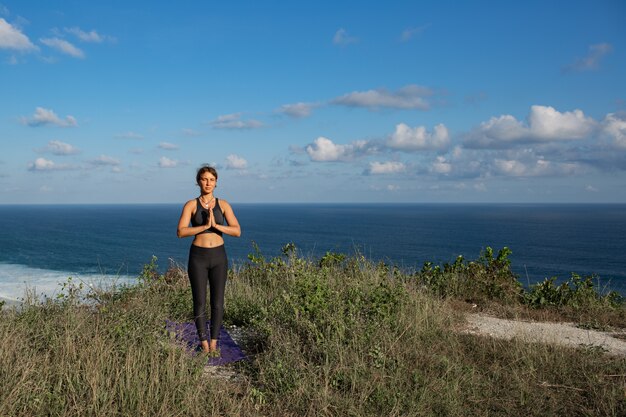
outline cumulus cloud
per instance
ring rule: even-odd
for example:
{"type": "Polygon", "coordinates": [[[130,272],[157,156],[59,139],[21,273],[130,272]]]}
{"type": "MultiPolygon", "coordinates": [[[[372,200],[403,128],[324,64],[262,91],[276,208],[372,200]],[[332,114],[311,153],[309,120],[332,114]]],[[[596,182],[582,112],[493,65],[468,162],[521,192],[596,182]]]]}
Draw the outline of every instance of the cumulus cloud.
{"type": "Polygon", "coordinates": [[[42,151],[51,153],[57,155],[71,155],[80,153],[79,149],[70,144],[60,141],[56,140],[48,141],[48,144],[42,151]]]}
{"type": "Polygon", "coordinates": [[[594,133],[597,123],[590,117],[585,116],[583,112],[577,109],[570,112],[560,112],[549,106],[532,105],[526,123],[519,121],[512,115],[502,115],[498,117],[492,117],[489,121],[481,123],[479,127],[469,133],[464,145],[469,148],[506,148],[522,143],[578,140],[587,138],[594,133]]]}
{"type": "Polygon", "coordinates": [[[179,149],[179,147],[178,145],[166,142],[161,142],[158,146],[158,148],[165,150],[175,150],[179,149]]]}
{"type": "Polygon", "coordinates": [[[28,52],[38,50],[37,46],[32,43],[29,38],[25,35],[16,27],[12,25],[2,18],[0,18],[0,49],[9,49],[24,52],[28,52]]]}
{"type": "Polygon", "coordinates": [[[344,46],[358,42],[358,38],[349,35],[347,31],[345,29],[341,28],[339,29],[338,29],[333,38],[333,44],[337,45],[344,46]]]}
{"type": "Polygon", "coordinates": [[[349,160],[366,153],[370,150],[370,143],[367,141],[356,141],[350,144],[344,145],[333,143],[330,139],[323,137],[318,137],[313,143],[306,146],[306,152],[312,161],[321,162],[333,162],[349,160]]]}
{"type": "Polygon", "coordinates": [[[412,128],[402,122],[396,126],[394,133],[387,139],[386,144],[389,148],[406,151],[433,150],[439,150],[447,148],[450,142],[450,138],[448,130],[442,123],[435,126],[432,133],[427,131],[424,126],[419,126],[412,128]]]}
{"type": "Polygon", "coordinates": [[[92,30],[88,32],[83,30],[78,27],[74,27],[70,28],[64,28],[65,33],[66,32],[74,35],[83,42],[92,43],[101,43],[105,41],[114,41],[114,38],[104,35],[99,34],[96,30],[92,30]]]}
{"type": "Polygon", "coordinates": [[[110,156],[104,155],[100,155],[100,156],[90,161],[91,164],[97,166],[119,166],[121,162],[117,159],[110,156]]]}
{"type": "Polygon", "coordinates": [[[77,58],[84,58],[85,56],[84,52],[69,42],[60,38],[56,37],[54,38],[44,38],[40,39],[41,43],[67,55],[77,58]]]}
{"type": "Polygon", "coordinates": [[[180,163],[179,161],[165,157],[161,157],[159,160],[158,165],[161,168],[173,168],[177,167],[180,163]]]}
{"type": "Polygon", "coordinates": [[[28,165],[28,170],[33,171],[51,171],[72,169],[72,167],[68,165],[64,164],[57,164],[53,161],[42,158],[37,158],[36,160],[28,165]]]}
{"type": "Polygon", "coordinates": [[[365,173],[370,175],[393,174],[404,172],[406,169],[406,165],[401,162],[395,161],[379,162],[375,161],[369,163],[369,167],[367,169],[365,173]]]}
{"type": "Polygon", "coordinates": [[[220,129],[253,129],[263,127],[263,123],[254,119],[244,120],[241,119],[241,113],[233,113],[235,114],[230,114],[218,116],[215,120],[209,123],[213,128],[220,129]]]}
{"type": "Polygon", "coordinates": [[[227,156],[226,161],[226,169],[243,170],[247,169],[247,161],[243,158],[234,154],[231,154],[227,156]]]}
{"type": "Polygon", "coordinates": [[[33,116],[29,117],[22,117],[21,119],[22,123],[29,126],[36,127],[47,125],[55,125],[61,127],[74,127],[78,125],[76,120],[73,116],[69,115],[64,119],[60,119],[54,112],[53,110],[47,109],[41,107],[37,107],[33,116]]]}
{"type": "Polygon", "coordinates": [[[549,161],[541,158],[531,162],[523,162],[519,160],[513,160],[495,159],[493,165],[495,169],[495,173],[505,176],[520,177],[531,177],[554,176],[572,175],[581,172],[581,167],[575,163],[549,161]]]}
{"type": "Polygon", "coordinates": [[[317,103],[311,103],[299,102],[292,104],[287,104],[280,107],[276,112],[284,114],[296,118],[302,118],[307,117],[311,115],[313,109],[320,105],[317,103]]]}
{"type": "Polygon", "coordinates": [[[620,149],[626,149],[626,114],[608,113],[602,123],[602,131],[612,140],[612,144],[616,147],[620,149]]]}
{"type": "Polygon", "coordinates": [[[598,69],[601,59],[612,51],[612,45],[605,43],[600,43],[598,44],[590,45],[588,49],[588,54],[584,57],[578,59],[564,68],[564,72],[578,72],[598,69]]]}
{"type": "Polygon", "coordinates": [[[449,174],[452,170],[452,166],[450,162],[446,160],[446,158],[442,156],[438,156],[431,166],[431,171],[437,174],[449,174]]]}
{"type": "Polygon", "coordinates": [[[390,91],[386,89],[380,89],[364,91],[357,91],[346,94],[331,101],[332,104],[348,106],[349,107],[363,107],[373,111],[381,108],[410,109],[428,110],[430,106],[426,98],[432,95],[432,90],[426,87],[415,85],[407,85],[395,91],[390,91]]]}

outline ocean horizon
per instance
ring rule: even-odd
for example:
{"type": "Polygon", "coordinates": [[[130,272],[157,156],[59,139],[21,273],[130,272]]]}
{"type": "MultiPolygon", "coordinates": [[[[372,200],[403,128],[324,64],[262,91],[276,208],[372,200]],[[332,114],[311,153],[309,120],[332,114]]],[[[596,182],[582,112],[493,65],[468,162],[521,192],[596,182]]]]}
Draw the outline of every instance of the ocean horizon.
{"type": "MultiPolygon", "coordinates": [[[[488,245],[496,251],[507,245],[512,251],[512,267],[522,283],[530,285],[553,275],[559,280],[568,279],[572,273],[597,276],[600,288],[626,294],[626,260],[623,255],[626,245],[626,204],[472,203],[232,203],[242,228],[242,237],[238,239],[225,236],[230,265],[242,265],[257,246],[265,257],[280,256],[282,246],[294,242],[301,256],[318,258],[328,251],[350,254],[360,253],[375,262],[382,261],[409,270],[417,270],[427,261],[435,263],[452,262],[460,255],[469,260],[477,259],[488,245]]],[[[0,297],[13,300],[22,298],[27,287],[38,294],[54,295],[69,277],[90,284],[134,281],[144,265],[156,255],[161,272],[168,268],[170,262],[185,265],[191,238],[176,238],[176,228],[182,204],[44,204],[38,205],[0,204],[0,297]]]]}

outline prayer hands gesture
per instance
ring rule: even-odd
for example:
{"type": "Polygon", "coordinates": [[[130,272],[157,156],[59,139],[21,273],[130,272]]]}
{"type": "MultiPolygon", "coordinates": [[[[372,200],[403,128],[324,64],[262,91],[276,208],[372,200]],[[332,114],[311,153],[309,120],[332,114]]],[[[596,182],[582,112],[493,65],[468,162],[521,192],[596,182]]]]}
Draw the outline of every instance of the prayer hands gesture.
{"type": "Polygon", "coordinates": [[[213,210],[215,206],[216,202],[215,198],[212,198],[210,202],[209,201],[208,210],[209,216],[207,220],[207,226],[210,228],[214,228],[216,225],[216,223],[214,215],[213,210]]]}

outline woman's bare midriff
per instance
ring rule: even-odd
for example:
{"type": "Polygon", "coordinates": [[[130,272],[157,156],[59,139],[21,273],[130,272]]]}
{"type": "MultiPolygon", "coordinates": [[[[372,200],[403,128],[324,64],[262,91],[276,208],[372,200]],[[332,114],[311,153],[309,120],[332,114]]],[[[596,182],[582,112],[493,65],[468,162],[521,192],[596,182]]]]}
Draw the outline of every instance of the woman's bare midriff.
{"type": "Polygon", "coordinates": [[[192,243],[193,245],[205,248],[211,248],[220,246],[224,244],[224,241],[222,237],[214,233],[201,233],[203,234],[196,235],[192,243]]]}

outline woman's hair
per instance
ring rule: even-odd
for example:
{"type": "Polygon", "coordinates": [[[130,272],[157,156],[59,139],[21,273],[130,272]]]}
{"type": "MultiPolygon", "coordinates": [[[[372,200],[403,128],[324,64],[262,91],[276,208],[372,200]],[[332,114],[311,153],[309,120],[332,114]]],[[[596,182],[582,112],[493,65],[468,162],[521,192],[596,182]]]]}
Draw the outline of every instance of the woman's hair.
{"type": "Polygon", "coordinates": [[[197,172],[196,177],[196,183],[199,184],[201,176],[206,173],[210,173],[214,176],[217,181],[218,177],[218,174],[215,168],[209,165],[204,164],[200,167],[197,172]]]}

